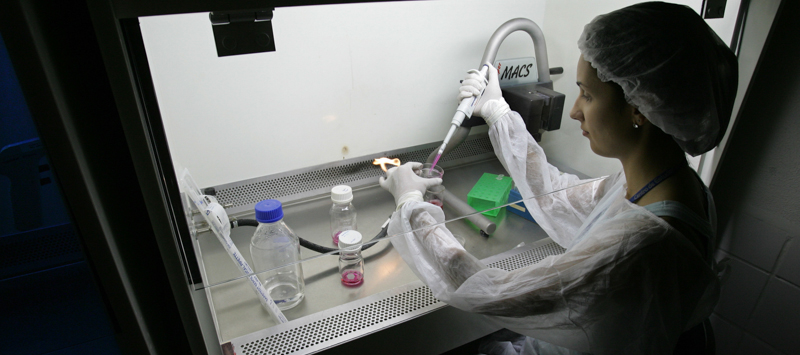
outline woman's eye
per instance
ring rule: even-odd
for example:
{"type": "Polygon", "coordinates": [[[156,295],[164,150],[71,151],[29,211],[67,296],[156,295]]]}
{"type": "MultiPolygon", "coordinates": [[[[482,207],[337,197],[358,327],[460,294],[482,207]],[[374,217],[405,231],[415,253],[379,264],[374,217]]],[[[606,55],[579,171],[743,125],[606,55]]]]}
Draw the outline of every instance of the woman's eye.
{"type": "Polygon", "coordinates": [[[587,101],[591,101],[591,98],[581,87],[580,92],[580,96],[586,100],[587,101]]]}

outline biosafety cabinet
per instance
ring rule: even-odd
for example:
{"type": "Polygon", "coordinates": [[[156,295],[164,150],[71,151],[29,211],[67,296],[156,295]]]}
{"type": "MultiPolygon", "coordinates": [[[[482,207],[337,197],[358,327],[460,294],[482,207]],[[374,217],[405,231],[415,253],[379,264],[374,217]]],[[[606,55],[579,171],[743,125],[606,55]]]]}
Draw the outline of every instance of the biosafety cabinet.
{"type": "MultiPolygon", "coordinates": [[[[124,255],[95,263],[118,271],[119,289],[140,285],[124,272],[140,263],[162,263],[163,278],[144,294],[141,289],[108,296],[124,298],[111,304],[116,308],[129,303],[131,318],[121,317],[122,332],[131,332],[151,350],[169,349],[169,339],[158,333],[158,307],[149,302],[160,292],[173,307],[172,331],[182,335],[174,340],[197,353],[221,354],[364,353],[440,353],[457,348],[501,328],[484,317],[454,309],[435,299],[394,249],[384,227],[396,206],[391,195],[377,184],[384,173],[376,159],[429,162],[451,126],[460,79],[486,61],[505,64],[502,85],[507,99],[523,116],[553,165],[586,179],[601,178],[620,169],[616,162],[594,156],[568,112],[577,94],[574,69],[579,55],[576,42],[584,24],[595,16],[628,5],[631,1],[568,2],[543,0],[370,2],[158,1],[90,0],[88,11],[119,118],[142,198],[132,208],[145,208],[153,232],[143,233],[158,248],[145,261],[124,255]],[[284,221],[303,239],[322,248],[301,248],[300,258],[305,284],[305,298],[294,308],[282,311],[288,322],[281,323],[264,308],[241,270],[180,184],[187,171],[203,194],[215,197],[229,218],[230,238],[245,262],[252,264],[249,248],[256,202],[275,198],[283,203],[284,221]],[[331,187],[351,185],[364,245],[364,282],[358,287],[342,285],[330,229],[331,187]],[[491,37],[512,18],[535,24],[511,28],[497,41],[491,37]]],[[[525,208],[506,199],[487,209],[470,209],[470,193],[484,174],[508,175],[494,155],[485,125],[478,119],[467,119],[438,163],[444,170],[446,227],[463,240],[465,249],[492,267],[512,270],[564,251],[533,222],[509,210],[525,208]]],[[[679,1],[700,12],[721,11],[707,20],[723,39],[739,47],[747,8],[732,0],[715,11],[704,1],[679,1]]],[[[720,152],[691,161],[704,177],[710,177],[720,152]]],[[[754,65],[742,64],[744,89],[754,65]]]]}

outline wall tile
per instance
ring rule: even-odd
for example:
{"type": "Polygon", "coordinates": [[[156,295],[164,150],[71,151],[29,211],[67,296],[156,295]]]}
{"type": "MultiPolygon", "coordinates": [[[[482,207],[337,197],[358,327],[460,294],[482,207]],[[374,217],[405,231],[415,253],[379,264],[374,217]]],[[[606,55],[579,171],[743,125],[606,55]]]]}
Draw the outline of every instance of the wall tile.
{"type": "Polygon", "coordinates": [[[768,272],[772,271],[776,260],[785,242],[788,238],[788,233],[772,226],[744,212],[736,214],[730,223],[726,227],[721,226],[719,248],[748,262],[768,272]]]}
{"type": "Polygon", "coordinates": [[[709,317],[715,338],[716,346],[716,354],[723,355],[733,354],[738,347],[744,331],[740,328],[714,314],[709,317]]]}
{"type": "Polygon", "coordinates": [[[788,281],[796,286],[800,287],[800,238],[794,238],[787,247],[787,251],[777,270],[777,276],[788,281]]]}
{"type": "Polygon", "coordinates": [[[114,336],[107,336],[102,338],[55,351],[45,355],[63,355],[86,354],[93,354],[116,355],[121,354],[115,338],[114,336]]]}
{"type": "MultiPolygon", "coordinates": [[[[743,328],[747,325],[747,319],[755,307],[759,297],[769,278],[768,274],[748,264],[736,259],[731,258],[730,263],[730,273],[727,279],[722,285],[721,290],[720,299],[715,309],[715,313],[717,313],[722,317],[743,328]]],[[[718,252],[718,260],[724,257],[730,257],[725,252],[718,252]]]]}
{"type": "MultiPolygon", "coordinates": [[[[745,333],[745,334],[739,346],[736,350],[736,352],[731,352],[726,354],[747,355],[752,355],[756,354],[761,355],[782,355],[782,353],[778,351],[761,341],[749,334],[745,333]]],[[[725,354],[719,352],[719,349],[716,354],[725,354]]]]}
{"type": "Polygon", "coordinates": [[[0,329],[3,333],[0,337],[0,354],[41,354],[90,341],[103,337],[114,335],[114,331],[105,311],[103,301],[97,289],[88,264],[84,261],[4,280],[0,284],[0,329]]]}
{"type": "Polygon", "coordinates": [[[800,328],[800,289],[782,280],[773,278],[768,284],[762,298],[758,304],[751,320],[746,328],[747,332],[752,334],[779,350],[787,354],[800,354],[800,336],[797,335],[800,328]]]}

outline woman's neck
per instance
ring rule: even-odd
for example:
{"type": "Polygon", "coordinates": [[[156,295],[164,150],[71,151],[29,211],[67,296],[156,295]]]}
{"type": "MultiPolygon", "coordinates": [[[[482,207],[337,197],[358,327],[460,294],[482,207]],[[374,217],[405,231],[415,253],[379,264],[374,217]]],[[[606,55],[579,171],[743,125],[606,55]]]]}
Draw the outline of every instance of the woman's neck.
{"type": "Polygon", "coordinates": [[[657,140],[653,140],[651,144],[644,144],[624,157],[620,158],[626,178],[627,184],[627,189],[626,198],[630,198],[651,181],[667,170],[680,164],[686,160],[685,154],[674,141],[670,137],[669,141],[657,140]]]}

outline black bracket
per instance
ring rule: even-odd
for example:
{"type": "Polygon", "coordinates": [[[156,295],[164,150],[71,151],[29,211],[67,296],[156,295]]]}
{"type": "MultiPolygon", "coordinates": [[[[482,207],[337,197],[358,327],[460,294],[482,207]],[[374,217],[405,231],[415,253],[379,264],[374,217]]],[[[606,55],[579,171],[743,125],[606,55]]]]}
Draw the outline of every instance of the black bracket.
{"type": "Polygon", "coordinates": [[[724,16],[726,5],[727,0],[703,0],[701,11],[704,19],[724,18],[724,16]]]}
{"type": "Polygon", "coordinates": [[[212,25],[217,51],[219,57],[244,54],[276,51],[272,26],[273,8],[265,10],[260,10],[225,12],[211,12],[209,16],[212,25]]]}

